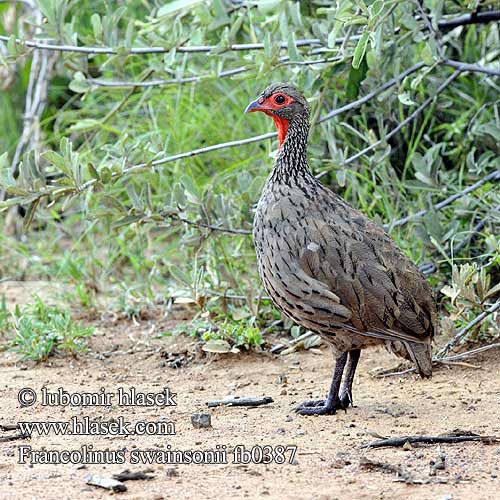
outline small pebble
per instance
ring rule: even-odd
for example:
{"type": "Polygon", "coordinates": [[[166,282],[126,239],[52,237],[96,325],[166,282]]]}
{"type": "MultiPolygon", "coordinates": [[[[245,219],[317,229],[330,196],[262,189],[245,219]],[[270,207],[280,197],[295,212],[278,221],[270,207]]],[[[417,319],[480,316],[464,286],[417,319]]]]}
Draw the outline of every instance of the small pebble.
{"type": "Polygon", "coordinates": [[[191,417],[191,422],[194,428],[208,428],[212,427],[211,422],[211,415],[207,413],[194,413],[191,417]]]}

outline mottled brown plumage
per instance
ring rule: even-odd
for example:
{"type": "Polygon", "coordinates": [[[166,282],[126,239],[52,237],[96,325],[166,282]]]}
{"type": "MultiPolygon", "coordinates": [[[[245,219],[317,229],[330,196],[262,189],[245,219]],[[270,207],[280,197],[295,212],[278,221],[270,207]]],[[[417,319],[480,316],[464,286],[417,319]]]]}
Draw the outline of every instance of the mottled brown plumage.
{"type": "Polygon", "coordinates": [[[431,375],[431,341],[437,326],[437,311],[431,288],[422,274],[381,228],[318,181],[312,174],[307,163],[307,149],[309,125],[309,107],[304,97],[288,84],[274,84],[264,91],[259,98],[248,106],[247,111],[263,111],[274,118],[279,131],[280,149],[256,210],[253,233],[260,274],[265,287],[277,307],[299,324],[317,333],[333,347],[337,361],[328,399],[304,402],[295,409],[302,414],[330,414],[352,403],[352,382],[361,349],[382,343],[397,354],[413,360],[420,374],[426,377],[431,375]],[[340,384],[346,363],[347,368],[342,389],[340,384]]]}

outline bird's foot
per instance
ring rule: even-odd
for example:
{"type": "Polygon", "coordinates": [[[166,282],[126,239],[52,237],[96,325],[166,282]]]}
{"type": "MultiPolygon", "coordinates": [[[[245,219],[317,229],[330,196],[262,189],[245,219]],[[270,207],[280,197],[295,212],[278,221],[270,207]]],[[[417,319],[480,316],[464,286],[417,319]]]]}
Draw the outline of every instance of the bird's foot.
{"type": "Polygon", "coordinates": [[[350,406],[355,406],[353,405],[352,392],[350,391],[344,391],[340,396],[340,402],[341,408],[345,410],[350,406]]]}
{"type": "Polygon", "coordinates": [[[336,398],[334,401],[329,399],[325,400],[317,399],[319,400],[307,400],[294,407],[294,411],[301,415],[334,415],[337,409],[345,409],[340,399],[336,398]]]}

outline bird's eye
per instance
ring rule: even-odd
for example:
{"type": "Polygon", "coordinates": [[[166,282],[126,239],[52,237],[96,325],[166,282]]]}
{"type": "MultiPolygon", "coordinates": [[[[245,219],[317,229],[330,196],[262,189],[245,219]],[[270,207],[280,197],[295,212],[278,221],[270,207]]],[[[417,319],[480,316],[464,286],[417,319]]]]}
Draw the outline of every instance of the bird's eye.
{"type": "Polygon", "coordinates": [[[279,94],[280,95],[275,96],[274,101],[278,104],[283,104],[285,101],[285,97],[283,95],[279,94]]]}

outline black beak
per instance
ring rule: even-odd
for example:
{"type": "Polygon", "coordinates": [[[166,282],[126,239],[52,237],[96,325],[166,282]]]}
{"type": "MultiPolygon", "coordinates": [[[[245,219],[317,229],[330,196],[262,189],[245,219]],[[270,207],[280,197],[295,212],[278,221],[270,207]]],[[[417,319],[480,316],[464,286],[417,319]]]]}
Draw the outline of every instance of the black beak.
{"type": "Polygon", "coordinates": [[[262,109],[259,103],[259,99],[257,99],[255,100],[249,104],[245,110],[245,113],[253,112],[258,111],[262,109]]]}

